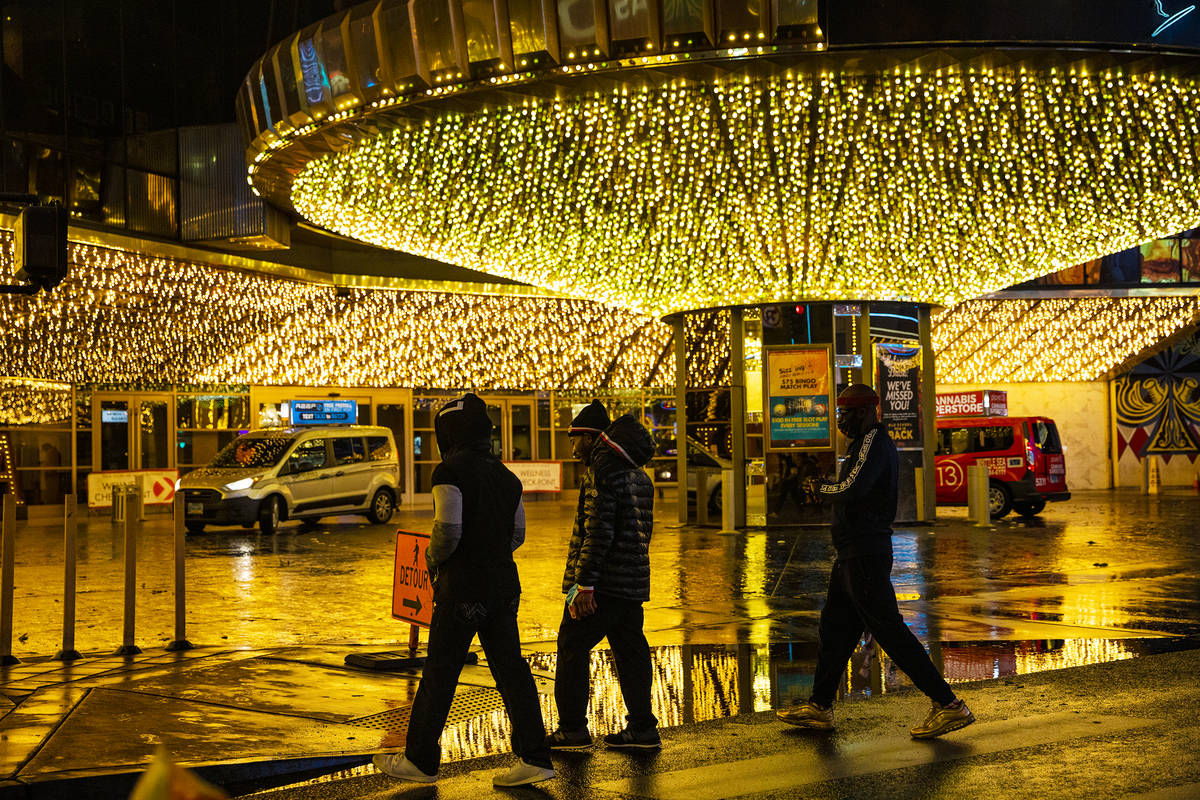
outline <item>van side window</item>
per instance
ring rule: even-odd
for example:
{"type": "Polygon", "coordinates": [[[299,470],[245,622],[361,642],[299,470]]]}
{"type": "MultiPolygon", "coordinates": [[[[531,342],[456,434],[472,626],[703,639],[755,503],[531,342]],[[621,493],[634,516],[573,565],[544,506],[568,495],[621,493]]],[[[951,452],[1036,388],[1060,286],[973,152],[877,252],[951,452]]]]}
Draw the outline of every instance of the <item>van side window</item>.
{"type": "Polygon", "coordinates": [[[390,440],[385,436],[371,436],[366,438],[366,443],[369,460],[374,461],[389,460],[393,454],[393,450],[390,440]]]}
{"type": "Polygon", "coordinates": [[[1000,426],[989,426],[977,428],[980,437],[975,452],[1005,451],[1012,448],[1014,440],[1013,426],[1011,424],[1000,426]]]}
{"type": "Polygon", "coordinates": [[[332,441],[333,452],[335,463],[339,465],[361,463],[367,459],[362,437],[334,437],[332,441]]]}
{"type": "Polygon", "coordinates": [[[1062,454],[1061,442],[1056,427],[1054,423],[1039,420],[1034,425],[1034,439],[1036,444],[1043,453],[1052,454],[1062,454]]]}
{"type": "Polygon", "coordinates": [[[326,440],[322,438],[309,440],[299,444],[290,456],[288,462],[288,473],[297,473],[321,468],[326,465],[326,440]]]}
{"type": "Polygon", "coordinates": [[[971,451],[972,430],[967,428],[959,428],[950,430],[950,454],[959,454],[966,453],[971,451]]]}

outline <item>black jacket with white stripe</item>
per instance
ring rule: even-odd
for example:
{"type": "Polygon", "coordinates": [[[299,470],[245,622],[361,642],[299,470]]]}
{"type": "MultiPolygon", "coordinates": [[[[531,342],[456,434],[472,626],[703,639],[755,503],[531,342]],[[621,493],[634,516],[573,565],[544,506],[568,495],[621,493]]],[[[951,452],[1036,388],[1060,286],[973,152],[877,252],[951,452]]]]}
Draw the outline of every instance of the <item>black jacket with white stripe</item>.
{"type": "Polygon", "coordinates": [[[840,469],[837,483],[826,483],[820,486],[821,495],[832,500],[832,539],[839,559],[871,555],[892,555],[891,534],[897,508],[898,476],[898,452],[883,423],[875,423],[851,443],[840,469]]]}

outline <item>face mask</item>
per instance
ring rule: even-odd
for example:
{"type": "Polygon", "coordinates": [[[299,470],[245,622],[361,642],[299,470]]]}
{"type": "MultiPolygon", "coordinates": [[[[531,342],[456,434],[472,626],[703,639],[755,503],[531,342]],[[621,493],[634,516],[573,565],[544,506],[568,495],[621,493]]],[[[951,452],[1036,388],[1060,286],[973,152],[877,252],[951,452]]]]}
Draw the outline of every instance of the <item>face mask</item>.
{"type": "Polygon", "coordinates": [[[843,434],[849,437],[853,437],[857,432],[860,426],[859,420],[860,415],[857,410],[848,410],[838,415],[836,423],[838,430],[843,434]]]}

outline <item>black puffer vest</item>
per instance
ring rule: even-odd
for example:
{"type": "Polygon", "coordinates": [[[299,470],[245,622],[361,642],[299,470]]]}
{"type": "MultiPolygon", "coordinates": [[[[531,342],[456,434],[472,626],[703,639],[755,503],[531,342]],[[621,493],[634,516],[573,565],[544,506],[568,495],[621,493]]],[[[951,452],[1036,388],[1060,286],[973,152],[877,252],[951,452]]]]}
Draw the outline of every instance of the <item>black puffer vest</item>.
{"type": "Polygon", "coordinates": [[[563,592],[568,591],[571,585],[594,586],[597,595],[642,602],[650,598],[650,574],[649,549],[652,533],[653,483],[642,467],[653,456],[654,444],[651,435],[633,415],[627,414],[618,419],[603,433],[593,449],[590,474],[584,479],[563,580],[563,592]]]}

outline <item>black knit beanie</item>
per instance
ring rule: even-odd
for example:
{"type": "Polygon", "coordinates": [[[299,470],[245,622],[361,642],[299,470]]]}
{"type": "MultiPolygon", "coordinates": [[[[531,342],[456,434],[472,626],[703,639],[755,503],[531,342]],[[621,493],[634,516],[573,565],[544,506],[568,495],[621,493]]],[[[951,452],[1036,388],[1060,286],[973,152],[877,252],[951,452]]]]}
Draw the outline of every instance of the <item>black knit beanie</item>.
{"type": "Polygon", "coordinates": [[[611,423],[606,409],[599,401],[594,399],[574,418],[568,431],[568,436],[575,436],[587,433],[598,434],[606,430],[611,423]]]}
{"type": "Polygon", "coordinates": [[[487,413],[486,403],[474,393],[467,393],[462,397],[448,402],[440,409],[435,418],[434,424],[439,450],[444,455],[456,448],[470,443],[488,440],[493,428],[492,422],[487,413]]]}

